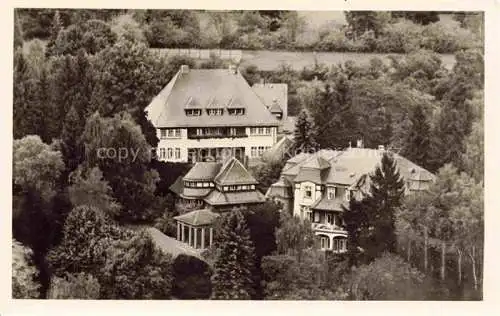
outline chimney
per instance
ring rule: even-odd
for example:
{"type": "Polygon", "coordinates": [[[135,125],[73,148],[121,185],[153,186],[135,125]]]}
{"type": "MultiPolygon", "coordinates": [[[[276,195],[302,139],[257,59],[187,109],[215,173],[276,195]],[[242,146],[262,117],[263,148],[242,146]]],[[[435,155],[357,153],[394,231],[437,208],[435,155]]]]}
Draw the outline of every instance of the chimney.
{"type": "Polygon", "coordinates": [[[379,151],[385,151],[385,146],[383,145],[379,145],[378,148],[379,151]]]}
{"type": "Polygon", "coordinates": [[[228,67],[229,72],[232,74],[236,74],[237,72],[237,67],[235,65],[231,64],[228,67]]]}
{"type": "Polygon", "coordinates": [[[364,147],[363,144],[363,140],[362,139],[358,139],[357,142],[357,148],[363,148],[364,147]]]}
{"type": "Polygon", "coordinates": [[[184,74],[189,72],[189,65],[181,65],[180,72],[180,73],[184,73],[184,74]]]}

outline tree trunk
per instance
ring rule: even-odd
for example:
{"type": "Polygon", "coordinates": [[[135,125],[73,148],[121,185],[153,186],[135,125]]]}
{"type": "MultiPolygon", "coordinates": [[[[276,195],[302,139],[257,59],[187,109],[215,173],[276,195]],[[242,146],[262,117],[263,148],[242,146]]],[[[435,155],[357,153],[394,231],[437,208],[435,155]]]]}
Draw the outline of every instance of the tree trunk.
{"type": "Polygon", "coordinates": [[[472,264],[472,268],[474,284],[474,290],[477,290],[478,286],[478,280],[476,270],[475,252],[475,246],[472,246],[472,253],[469,253],[469,255],[471,259],[472,264]]]}
{"type": "Polygon", "coordinates": [[[427,227],[424,227],[424,271],[427,272],[428,270],[428,236],[427,227]]]}
{"type": "Polygon", "coordinates": [[[462,253],[461,249],[457,247],[458,259],[458,284],[461,285],[462,279],[462,253]]]}
{"type": "Polygon", "coordinates": [[[442,263],[441,270],[441,280],[445,281],[445,275],[446,255],[445,253],[446,249],[446,245],[444,241],[443,241],[441,245],[441,259],[442,263]]]}
{"type": "Polygon", "coordinates": [[[408,240],[407,256],[407,260],[410,264],[411,260],[411,239],[408,240]]]}

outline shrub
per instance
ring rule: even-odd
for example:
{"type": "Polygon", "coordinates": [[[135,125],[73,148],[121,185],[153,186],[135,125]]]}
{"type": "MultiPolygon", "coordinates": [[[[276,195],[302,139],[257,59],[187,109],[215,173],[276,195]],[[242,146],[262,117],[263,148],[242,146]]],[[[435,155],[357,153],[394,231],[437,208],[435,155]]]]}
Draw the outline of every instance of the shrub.
{"type": "Polygon", "coordinates": [[[99,299],[100,287],[98,280],[90,274],[83,273],[73,274],[67,273],[64,278],[54,277],[52,278],[48,297],[50,299],[99,299]]]}
{"type": "Polygon", "coordinates": [[[422,47],[439,53],[450,53],[461,50],[471,48],[478,44],[475,40],[474,34],[469,30],[459,27],[458,23],[452,24],[442,22],[438,22],[427,25],[423,28],[422,35],[422,47]]]}
{"type": "Polygon", "coordinates": [[[72,25],[67,28],[60,31],[55,42],[55,45],[50,53],[53,55],[61,55],[68,54],[75,55],[81,47],[89,54],[95,54],[107,47],[112,45],[116,42],[117,38],[116,34],[112,32],[110,26],[106,23],[100,20],[88,20],[88,21],[72,25]]]}
{"type": "Polygon", "coordinates": [[[101,290],[101,297],[109,299],[170,299],[172,283],[172,259],[171,255],[165,253],[157,247],[149,234],[145,231],[141,231],[136,233],[130,238],[113,242],[111,246],[107,249],[105,256],[105,262],[102,267],[101,290]]]}
{"type": "Polygon", "coordinates": [[[207,263],[195,257],[183,254],[181,254],[175,258],[173,265],[173,277],[174,279],[172,292],[173,296],[179,299],[206,299],[210,298],[211,292],[211,270],[207,263]]]}
{"type": "Polygon", "coordinates": [[[32,261],[33,251],[29,248],[24,246],[13,238],[12,243],[12,298],[19,299],[37,298],[40,294],[40,285],[37,280],[38,274],[39,274],[38,270],[32,261]]]}
{"type": "Polygon", "coordinates": [[[167,235],[175,238],[177,233],[177,226],[176,222],[173,218],[172,214],[166,211],[161,217],[159,217],[155,220],[155,224],[154,227],[161,231],[163,233],[167,235]]]}
{"type": "Polygon", "coordinates": [[[425,283],[425,276],[420,272],[407,263],[400,257],[393,254],[385,253],[368,265],[364,265],[354,269],[350,276],[350,288],[353,298],[357,300],[421,300],[426,298],[426,294],[429,289],[425,283]]]}
{"type": "Polygon", "coordinates": [[[422,27],[409,21],[403,21],[396,23],[387,25],[384,29],[382,35],[377,38],[376,48],[378,52],[393,53],[407,53],[415,50],[419,48],[421,39],[422,27]]]}

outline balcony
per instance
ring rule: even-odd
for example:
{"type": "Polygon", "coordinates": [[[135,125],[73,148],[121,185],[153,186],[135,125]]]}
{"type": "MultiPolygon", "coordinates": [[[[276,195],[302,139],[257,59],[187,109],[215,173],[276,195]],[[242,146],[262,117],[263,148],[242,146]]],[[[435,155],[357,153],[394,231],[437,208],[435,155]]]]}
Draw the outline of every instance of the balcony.
{"type": "Polygon", "coordinates": [[[327,223],[312,223],[312,229],[316,231],[326,232],[331,233],[343,234],[347,235],[347,231],[342,227],[335,225],[327,223]]]}
{"type": "Polygon", "coordinates": [[[232,128],[198,128],[196,129],[188,129],[187,135],[188,139],[202,139],[225,138],[240,138],[249,137],[246,133],[245,128],[241,128],[236,129],[232,128]]]}

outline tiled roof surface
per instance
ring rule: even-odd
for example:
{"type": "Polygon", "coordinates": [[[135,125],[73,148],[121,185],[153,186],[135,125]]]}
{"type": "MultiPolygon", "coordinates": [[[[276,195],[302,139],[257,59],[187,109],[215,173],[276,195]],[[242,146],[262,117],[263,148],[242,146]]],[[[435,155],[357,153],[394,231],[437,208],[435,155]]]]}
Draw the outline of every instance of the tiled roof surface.
{"type": "Polygon", "coordinates": [[[257,180],[254,178],[236,158],[232,157],[221,167],[220,171],[215,178],[214,181],[219,184],[224,185],[254,184],[258,184],[257,180]]]}
{"type": "Polygon", "coordinates": [[[275,183],[271,185],[267,191],[265,196],[268,197],[273,197],[292,198],[293,196],[293,189],[291,185],[284,177],[280,177],[280,179],[275,183]]]}
{"type": "Polygon", "coordinates": [[[188,172],[184,177],[184,180],[193,181],[212,181],[220,170],[222,164],[217,162],[197,162],[188,172]]]}
{"type": "Polygon", "coordinates": [[[170,190],[178,195],[182,194],[183,190],[183,177],[181,176],[179,176],[175,181],[169,188],[170,190]]]}
{"type": "Polygon", "coordinates": [[[287,110],[287,106],[288,88],[287,84],[279,83],[264,83],[266,84],[257,83],[252,86],[252,88],[266,106],[270,108],[268,109],[273,113],[283,112],[287,110]]]}
{"type": "Polygon", "coordinates": [[[345,202],[342,198],[338,197],[334,199],[330,199],[325,195],[320,199],[319,199],[311,205],[310,209],[323,210],[329,210],[342,211],[342,205],[347,206],[345,202]]]}
{"type": "Polygon", "coordinates": [[[185,73],[178,72],[172,80],[147,107],[148,117],[155,127],[194,127],[229,126],[278,126],[279,122],[266,107],[261,100],[248,84],[239,72],[233,73],[226,69],[190,69],[185,73]],[[184,109],[191,100],[204,109],[211,105],[211,101],[215,98],[217,103],[225,108],[231,104],[231,100],[238,98],[242,106],[246,108],[245,115],[237,116],[229,116],[225,110],[223,116],[208,116],[204,110],[201,116],[186,116],[184,109]]]}
{"type": "Polygon", "coordinates": [[[189,212],[185,214],[174,217],[177,221],[180,221],[190,225],[196,226],[209,225],[213,223],[219,216],[219,214],[215,213],[210,210],[206,209],[196,210],[189,212]]]}
{"type": "Polygon", "coordinates": [[[252,191],[230,192],[221,192],[214,190],[203,200],[211,205],[228,205],[237,204],[256,203],[260,203],[265,201],[264,195],[256,190],[252,191]]]}
{"type": "MultiPolygon", "coordinates": [[[[315,154],[301,154],[289,160],[282,173],[284,175],[288,177],[294,177],[294,182],[311,181],[317,183],[321,180],[321,183],[326,183],[348,185],[356,184],[361,178],[368,174],[371,174],[380,163],[384,151],[376,149],[358,148],[349,148],[343,151],[322,150],[315,154]],[[319,170],[329,170],[326,175],[319,172],[319,170]],[[329,164],[330,168],[325,168],[325,164],[329,164]],[[317,170],[316,172],[311,170],[317,170]]],[[[433,174],[398,154],[394,154],[397,166],[401,176],[406,180],[414,180],[424,182],[430,182],[436,178],[433,174]]]]}

